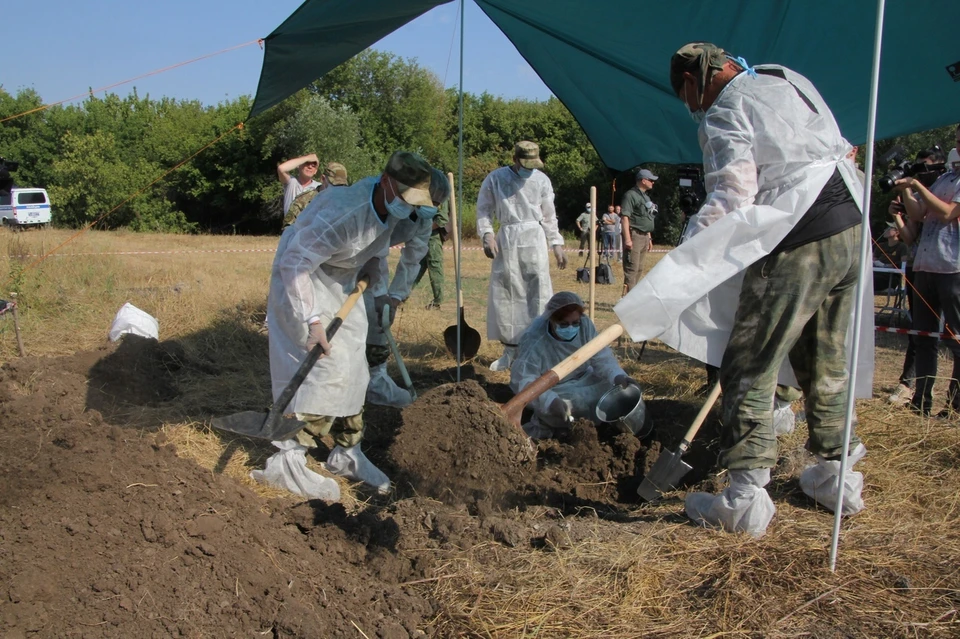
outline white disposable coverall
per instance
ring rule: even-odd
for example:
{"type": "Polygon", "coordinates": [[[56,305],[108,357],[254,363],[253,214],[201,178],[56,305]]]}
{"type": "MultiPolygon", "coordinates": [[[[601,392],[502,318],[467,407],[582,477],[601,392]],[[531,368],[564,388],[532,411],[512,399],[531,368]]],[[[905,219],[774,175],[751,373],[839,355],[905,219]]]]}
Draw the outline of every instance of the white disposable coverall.
{"type": "MultiPolygon", "coordinates": [[[[858,206],[862,207],[863,188],[852,161],[845,158],[851,146],[842,136],[825,102],[807,78],[777,65],[761,65],[755,69],[777,69],[816,106],[817,114],[796,98],[795,88],[776,76],[739,74],[723,89],[700,125],[699,138],[703,153],[707,199],[698,214],[689,222],[686,241],[666,255],[613,309],[635,342],[657,337],[675,349],[701,361],[719,366],[733,326],[744,269],[771,252],[809,209],[834,171],[838,169],[858,206]]],[[[872,271],[866,270],[864,283],[863,320],[857,375],[857,397],[872,396],[873,349],[872,271]]],[[[782,383],[797,386],[787,360],[779,376],[782,383]]]]}
{"type": "Polygon", "coordinates": [[[521,334],[544,309],[553,292],[550,276],[547,246],[563,245],[563,239],[559,231],[554,202],[554,192],[549,178],[539,170],[534,170],[531,177],[523,179],[509,167],[502,167],[491,172],[481,184],[477,204],[477,231],[481,239],[488,233],[493,233],[493,219],[501,225],[496,237],[499,251],[492,263],[487,308],[487,335],[489,340],[496,340],[509,344],[516,344],[521,334]]]}
{"type": "MultiPolygon", "coordinates": [[[[596,405],[602,395],[613,387],[617,376],[626,374],[618,363],[610,348],[606,347],[530,404],[538,419],[551,426],[563,426],[546,410],[557,396],[567,401],[574,418],[593,418],[596,405]]],[[[570,342],[563,342],[553,337],[549,332],[549,316],[545,313],[536,318],[520,338],[517,354],[511,369],[510,387],[516,393],[572,354],[597,335],[596,327],[587,315],[582,315],[579,335],[570,342]]]]}
{"type": "MultiPolygon", "coordinates": [[[[372,197],[378,177],[361,179],[352,186],[326,190],[315,197],[293,224],[282,234],[273,265],[268,303],[270,362],[274,399],[278,397],[306,356],[307,320],[317,316],[326,328],[355,286],[360,267],[388,248],[390,235],[399,220],[390,216],[382,223],[373,206],[372,197]]],[[[361,412],[369,375],[365,355],[367,320],[364,308],[358,303],[352,310],[331,342],[331,353],[317,362],[290,403],[286,411],[329,416],[352,416],[361,412]]]]}

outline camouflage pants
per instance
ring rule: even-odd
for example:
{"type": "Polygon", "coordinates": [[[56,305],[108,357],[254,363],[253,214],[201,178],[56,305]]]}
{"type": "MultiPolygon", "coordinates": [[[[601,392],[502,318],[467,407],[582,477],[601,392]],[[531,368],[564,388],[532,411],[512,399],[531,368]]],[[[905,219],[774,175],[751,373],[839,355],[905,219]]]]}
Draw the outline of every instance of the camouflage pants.
{"type": "Polygon", "coordinates": [[[442,241],[439,234],[434,234],[430,236],[428,244],[428,252],[421,262],[420,271],[415,281],[414,286],[418,285],[425,273],[429,270],[429,274],[433,298],[433,303],[438,305],[442,303],[443,298],[444,271],[442,241]]]}
{"type": "Polygon", "coordinates": [[[309,448],[316,448],[316,440],[324,435],[331,434],[335,444],[344,448],[348,448],[358,444],[362,441],[364,428],[362,409],[360,414],[346,417],[336,417],[307,414],[296,414],[297,418],[307,424],[296,436],[298,443],[309,448]]]}
{"type": "MultiPolygon", "coordinates": [[[[777,441],[773,426],[773,402],[780,365],[788,356],[805,398],[810,452],[827,457],[839,455],[842,450],[847,380],[845,339],[854,305],[858,270],[860,230],[858,226],[829,237],[764,258],[746,270],[732,335],[721,364],[722,407],[721,464],[727,468],[741,470],[774,467],[777,457],[777,441]]],[[[851,440],[851,451],[860,441],[855,435],[851,440]]]]}
{"type": "Polygon", "coordinates": [[[368,367],[373,368],[387,362],[391,354],[390,347],[386,345],[372,344],[366,344],[366,356],[368,367]]]}

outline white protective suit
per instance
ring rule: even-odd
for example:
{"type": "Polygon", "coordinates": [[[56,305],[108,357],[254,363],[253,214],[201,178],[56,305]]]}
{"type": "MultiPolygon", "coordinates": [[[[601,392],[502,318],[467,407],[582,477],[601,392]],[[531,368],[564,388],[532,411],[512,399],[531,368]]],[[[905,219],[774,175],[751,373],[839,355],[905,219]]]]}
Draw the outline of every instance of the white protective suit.
{"type": "Polygon", "coordinates": [[[553,293],[549,270],[548,246],[564,245],[558,227],[552,184],[545,174],[536,169],[528,179],[522,178],[509,167],[502,167],[491,172],[481,184],[477,204],[477,231],[481,239],[488,233],[493,233],[493,219],[498,220],[500,228],[496,236],[499,252],[492,262],[487,309],[487,335],[489,340],[497,340],[509,344],[516,344],[521,334],[544,309],[547,302],[553,293]]]}
{"type": "MultiPolygon", "coordinates": [[[[428,243],[432,231],[433,217],[418,216],[416,221],[408,219],[397,223],[390,236],[388,246],[380,253],[381,277],[377,285],[365,292],[363,298],[368,324],[367,344],[382,346],[387,344],[387,340],[379,325],[375,305],[375,297],[385,295],[404,301],[408,298],[419,271],[421,261],[428,251],[428,243]],[[389,279],[388,256],[389,248],[403,244],[400,257],[392,282],[389,279]]],[[[407,390],[398,386],[388,375],[386,363],[370,367],[370,380],[366,394],[366,401],[378,405],[403,407],[412,403],[412,398],[407,390]]]]}
{"type": "MultiPolygon", "coordinates": [[[[680,352],[719,367],[733,327],[744,269],[770,253],[806,213],[834,171],[838,169],[858,206],[862,207],[863,188],[853,163],[845,157],[852,147],[842,136],[825,102],[807,78],[777,65],[759,65],[756,69],[780,69],[792,85],[774,76],[740,74],[731,80],[708,110],[699,130],[708,199],[688,226],[686,241],[666,255],[613,309],[634,341],[658,338],[680,352]],[[816,114],[795,96],[798,89],[816,108],[816,114]]],[[[872,270],[864,274],[863,322],[857,371],[857,397],[872,396],[873,349],[872,270]]],[[[780,375],[781,383],[797,386],[788,360],[780,375]]]]}
{"type": "MultiPolygon", "coordinates": [[[[388,249],[391,232],[400,220],[390,216],[382,223],[373,206],[372,197],[378,178],[364,178],[351,186],[325,190],[314,198],[297,219],[282,235],[273,264],[268,306],[270,361],[273,392],[275,400],[295,373],[306,354],[307,320],[315,316],[327,327],[356,284],[359,268],[388,249]]],[[[359,303],[352,310],[331,342],[331,353],[317,362],[288,406],[287,411],[328,416],[352,416],[361,412],[369,376],[365,355],[367,320],[364,308],[359,303]]]]}
{"type": "MultiPolygon", "coordinates": [[[[614,386],[616,377],[626,374],[619,365],[611,349],[607,346],[553,387],[529,404],[539,421],[552,427],[564,426],[557,418],[547,413],[547,409],[553,400],[559,397],[567,401],[572,417],[595,419],[595,409],[600,397],[614,386]]],[[[596,327],[587,315],[581,315],[579,336],[568,343],[558,340],[549,333],[549,315],[545,313],[535,319],[521,337],[516,358],[511,369],[510,387],[516,393],[572,354],[597,335],[596,327]]]]}

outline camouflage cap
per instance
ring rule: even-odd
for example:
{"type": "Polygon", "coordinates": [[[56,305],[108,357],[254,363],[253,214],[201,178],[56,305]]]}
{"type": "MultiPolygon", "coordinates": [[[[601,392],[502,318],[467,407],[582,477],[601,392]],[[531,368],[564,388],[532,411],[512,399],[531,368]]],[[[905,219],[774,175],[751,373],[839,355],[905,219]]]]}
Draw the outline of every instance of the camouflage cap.
{"type": "Polygon", "coordinates": [[[728,58],[725,51],[721,48],[711,43],[705,42],[692,42],[683,46],[672,56],[670,64],[670,81],[675,94],[679,97],[683,84],[683,72],[689,72],[698,75],[701,92],[712,76],[711,69],[715,72],[723,68],[728,58]]]}
{"type": "Polygon", "coordinates": [[[555,294],[550,298],[545,307],[545,313],[552,317],[553,315],[562,310],[575,307],[582,311],[584,310],[583,300],[575,292],[563,291],[555,294]]]}
{"type": "Polygon", "coordinates": [[[348,180],[346,168],[342,164],[335,162],[329,162],[324,169],[323,173],[329,183],[336,186],[344,186],[348,184],[348,180]]]}
{"type": "Polygon", "coordinates": [[[522,167],[529,169],[542,169],[544,165],[539,156],[539,147],[536,143],[529,141],[521,141],[515,144],[514,156],[522,167]]]}
{"type": "Polygon", "coordinates": [[[419,155],[404,151],[396,151],[389,160],[383,173],[397,180],[401,198],[408,203],[415,206],[433,206],[433,201],[430,195],[431,173],[432,167],[419,155]]]}

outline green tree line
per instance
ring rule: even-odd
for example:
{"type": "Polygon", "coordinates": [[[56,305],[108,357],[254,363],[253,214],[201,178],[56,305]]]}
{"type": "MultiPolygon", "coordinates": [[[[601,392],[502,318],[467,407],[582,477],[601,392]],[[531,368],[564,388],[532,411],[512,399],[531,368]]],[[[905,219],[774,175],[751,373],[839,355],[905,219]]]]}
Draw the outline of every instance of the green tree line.
{"type": "MultiPolygon", "coordinates": [[[[281,189],[276,177],[276,165],[286,159],[314,152],[323,162],[338,161],[347,167],[351,181],[380,172],[389,154],[398,149],[417,151],[438,168],[456,173],[459,106],[455,89],[444,89],[437,76],[414,61],[370,49],[348,61],[271,110],[233,129],[247,117],[252,101],[246,96],[211,106],[194,100],[154,99],[137,95],[92,97],[77,105],[56,106],[0,124],[0,156],[21,163],[14,177],[18,185],[46,187],[50,193],[57,226],[84,226],[116,208],[99,222],[100,228],[127,228],[140,231],[242,233],[278,232],[280,227],[281,189]],[[156,183],[152,183],[219,136],[224,137],[156,183]]],[[[598,209],[616,202],[633,184],[633,171],[614,173],[605,167],[572,115],[556,98],[536,101],[470,94],[464,95],[464,210],[471,210],[482,179],[493,169],[510,163],[514,143],[522,138],[537,141],[555,190],[561,228],[570,231],[585,206],[591,184],[598,187],[598,209]]],[[[660,207],[655,243],[675,243],[684,222],[677,208],[676,166],[649,165],[661,178],[651,195],[660,207]]],[[[877,144],[878,154],[899,143],[910,153],[937,143],[947,148],[954,132],[950,127],[877,144]]],[[[0,119],[40,107],[44,101],[30,88],[11,94],[0,88],[0,119]]],[[[877,218],[880,225],[890,198],[877,192],[877,218]]]]}

